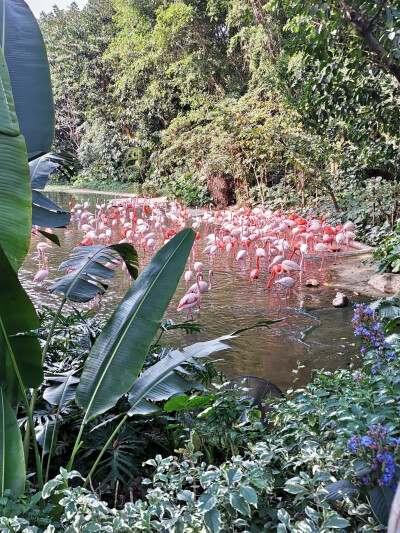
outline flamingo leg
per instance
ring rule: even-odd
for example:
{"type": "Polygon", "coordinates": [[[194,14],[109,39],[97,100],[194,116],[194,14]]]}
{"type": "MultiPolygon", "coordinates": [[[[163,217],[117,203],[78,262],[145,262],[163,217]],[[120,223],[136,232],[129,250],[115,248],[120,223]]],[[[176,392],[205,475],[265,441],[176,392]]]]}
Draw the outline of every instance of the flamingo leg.
{"type": "Polygon", "coordinates": [[[322,257],[321,266],[319,270],[320,271],[322,271],[324,260],[324,255],[322,252],[322,257]]]}
{"type": "Polygon", "coordinates": [[[279,305],[278,306],[278,310],[282,309],[281,308],[281,302],[280,293],[280,289],[278,289],[277,294],[276,292],[277,296],[279,305]]]}
{"type": "Polygon", "coordinates": [[[296,296],[298,299],[300,303],[300,308],[303,308],[304,306],[304,302],[298,292],[293,288],[293,291],[296,296]]]}

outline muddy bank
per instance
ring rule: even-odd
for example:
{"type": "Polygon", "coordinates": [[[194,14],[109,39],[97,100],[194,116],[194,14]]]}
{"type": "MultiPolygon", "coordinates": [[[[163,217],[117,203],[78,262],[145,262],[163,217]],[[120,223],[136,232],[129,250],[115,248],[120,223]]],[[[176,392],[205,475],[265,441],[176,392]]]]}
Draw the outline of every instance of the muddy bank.
{"type": "Polygon", "coordinates": [[[400,276],[393,274],[383,274],[379,275],[375,273],[375,266],[370,264],[369,260],[372,258],[372,248],[366,246],[364,249],[360,249],[358,253],[343,254],[341,258],[336,262],[331,261],[327,266],[331,274],[331,280],[326,283],[326,285],[345,292],[349,295],[364,295],[376,299],[386,297],[393,295],[400,286],[400,276]]]}

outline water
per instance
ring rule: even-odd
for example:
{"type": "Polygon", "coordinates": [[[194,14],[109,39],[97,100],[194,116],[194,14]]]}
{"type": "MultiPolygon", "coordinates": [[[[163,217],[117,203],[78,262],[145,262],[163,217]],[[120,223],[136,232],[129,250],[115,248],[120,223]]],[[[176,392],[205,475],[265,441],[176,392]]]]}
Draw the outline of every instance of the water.
{"type": "MultiPolygon", "coordinates": [[[[335,370],[359,361],[351,326],[352,306],[345,308],[333,308],[331,302],[335,295],[335,289],[323,285],[330,280],[329,262],[334,259],[325,260],[328,267],[319,273],[320,261],[307,260],[307,274],[302,274],[297,290],[304,300],[304,308],[300,310],[297,298],[293,294],[289,300],[287,309],[278,310],[275,287],[269,291],[265,289],[269,275],[265,262],[261,261],[260,279],[249,284],[249,260],[245,269],[231,253],[229,258],[225,252],[218,254],[212,266],[209,257],[201,252],[206,245],[203,235],[212,232],[212,228],[202,228],[197,258],[205,264],[204,272],[213,267],[215,273],[211,292],[203,294],[200,312],[194,312],[194,321],[202,325],[201,332],[187,335],[180,331],[172,331],[164,334],[163,344],[177,347],[214,338],[254,324],[262,320],[285,319],[267,328],[258,328],[245,332],[230,342],[231,349],[217,353],[214,359],[223,359],[219,365],[229,378],[245,375],[257,376],[270,381],[285,391],[293,386],[293,379],[297,377],[296,387],[306,384],[312,376],[314,369],[335,370]],[[304,286],[307,278],[317,278],[321,285],[316,288],[304,286]],[[297,376],[291,371],[297,368],[297,360],[303,367],[297,376]]],[[[83,231],[78,229],[76,221],[67,228],[53,231],[60,237],[61,249],[54,245],[49,254],[49,277],[41,287],[31,283],[38,268],[36,245],[43,237],[33,239],[30,251],[20,271],[20,279],[38,309],[44,304],[54,307],[60,302],[62,296],[49,293],[48,288],[59,275],[58,267],[83,237],[83,231]]],[[[108,317],[123,297],[130,284],[119,268],[97,310],[100,315],[108,317]]],[[[176,307],[185,292],[185,282],[182,278],[165,316],[176,323],[184,321],[187,312],[177,312],[176,307]]],[[[68,210],[69,195],[64,193],[47,194],[57,203],[68,210]]],[[[75,202],[82,203],[90,197],[92,205],[96,203],[96,195],[75,195],[75,202]]],[[[139,249],[141,269],[152,258],[139,249]]],[[[120,228],[113,232],[113,242],[119,242],[121,232],[120,228]]],[[[90,304],[73,304],[76,308],[86,310],[90,304]]],[[[158,239],[156,250],[162,243],[158,239]]]]}

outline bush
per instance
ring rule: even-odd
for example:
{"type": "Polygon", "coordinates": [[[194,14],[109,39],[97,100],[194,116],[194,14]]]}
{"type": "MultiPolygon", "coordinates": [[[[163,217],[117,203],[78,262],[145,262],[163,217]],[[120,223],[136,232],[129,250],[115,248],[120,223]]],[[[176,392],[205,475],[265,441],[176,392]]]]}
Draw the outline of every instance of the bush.
{"type": "Polygon", "coordinates": [[[375,271],[379,273],[387,272],[400,273],[400,221],[398,221],[396,227],[378,246],[373,255],[372,264],[377,264],[375,271]]]}

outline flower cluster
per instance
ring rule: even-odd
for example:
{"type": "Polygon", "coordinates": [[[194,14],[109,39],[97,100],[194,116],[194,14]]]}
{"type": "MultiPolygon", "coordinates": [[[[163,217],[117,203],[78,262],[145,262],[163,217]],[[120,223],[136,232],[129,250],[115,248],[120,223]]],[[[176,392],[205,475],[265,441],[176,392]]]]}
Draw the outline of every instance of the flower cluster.
{"type": "Polygon", "coordinates": [[[353,436],[347,442],[351,452],[362,456],[371,466],[367,469],[367,475],[362,476],[362,482],[357,483],[360,485],[372,486],[377,483],[380,486],[389,486],[395,491],[397,487],[396,483],[394,458],[398,453],[400,449],[400,438],[389,437],[389,432],[386,427],[379,425],[372,425],[368,427],[367,435],[361,437],[353,436]]]}
{"type": "Polygon", "coordinates": [[[395,357],[395,353],[390,350],[391,346],[386,340],[383,330],[383,326],[381,322],[377,321],[377,314],[369,307],[364,302],[355,306],[352,322],[354,330],[354,335],[361,337],[361,354],[371,353],[375,362],[371,370],[374,375],[381,367],[382,361],[392,361],[395,357]]]}

